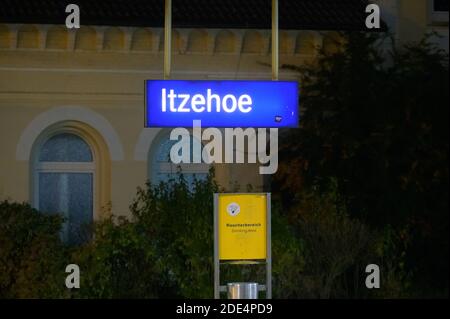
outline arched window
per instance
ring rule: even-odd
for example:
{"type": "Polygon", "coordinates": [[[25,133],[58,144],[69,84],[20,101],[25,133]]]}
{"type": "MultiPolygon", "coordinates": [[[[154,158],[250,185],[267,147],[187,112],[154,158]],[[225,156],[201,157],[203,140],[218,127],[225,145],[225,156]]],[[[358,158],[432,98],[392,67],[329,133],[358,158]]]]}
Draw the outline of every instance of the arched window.
{"type": "Polygon", "coordinates": [[[164,132],[163,135],[157,138],[151,151],[149,160],[150,166],[150,173],[149,175],[152,185],[156,185],[162,182],[166,182],[172,179],[177,179],[177,174],[181,173],[188,184],[192,188],[195,180],[203,180],[207,178],[210,166],[207,164],[202,162],[201,155],[193,151],[197,149],[202,149],[202,144],[190,134],[189,145],[185,146],[190,149],[190,163],[185,163],[175,164],[171,162],[170,153],[172,146],[179,142],[176,140],[170,140],[169,136],[170,135],[164,132]]]}
{"type": "Polygon", "coordinates": [[[95,167],[93,154],[90,146],[79,135],[64,132],[55,134],[51,136],[41,144],[37,152],[34,176],[35,180],[34,198],[36,207],[42,212],[54,214],[62,214],[65,218],[62,235],[64,241],[71,244],[78,244],[86,241],[91,237],[87,226],[93,222],[94,200],[94,181],[95,167]]]}

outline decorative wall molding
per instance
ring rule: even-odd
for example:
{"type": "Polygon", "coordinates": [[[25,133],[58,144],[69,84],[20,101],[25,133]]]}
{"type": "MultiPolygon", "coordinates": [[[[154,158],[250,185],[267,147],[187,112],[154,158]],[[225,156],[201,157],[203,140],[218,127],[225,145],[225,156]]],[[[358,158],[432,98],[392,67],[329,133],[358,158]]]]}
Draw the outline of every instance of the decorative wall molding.
{"type": "MultiPolygon", "coordinates": [[[[62,25],[38,25],[0,24],[0,37],[3,41],[0,50],[16,50],[19,36],[21,41],[20,50],[30,49],[43,51],[47,50],[76,51],[110,51],[128,53],[139,53],[146,52],[159,55],[163,50],[163,28],[110,27],[100,26],[83,26],[79,29],[67,29],[62,25]],[[55,37],[55,33],[49,31],[59,28],[64,31],[57,35],[66,39],[60,39],[61,43],[68,43],[63,48],[48,47],[48,37],[55,37]],[[24,28],[29,31],[34,28],[39,32],[35,35],[20,33],[24,28]],[[9,45],[5,46],[5,39],[9,39],[9,45]]],[[[271,35],[268,30],[222,29],[173,29],[173,54],[202,54],[206,55],[221,54],[249,54],[270,55],[271,35]],[[234,43],[225,45],[222,41],[230,41],[234,43]]],[[[299,47],[297,43],[303,34],[312,34],[308,31],[298,30],[281,31],[280,48],[290,48],[280,53],[286,55],[300,54],[293,49],[299,47]]],[[[322,36],[317,32],[312,32],[317,38],[322,36]]],[[[311,39],[316,43],[321,43],[321,39],[311,39]]],[[[53,44],[56,39],[52,38],[53,44]]],[[[303,54],[312,55],[307,53],[303,54]]]]}

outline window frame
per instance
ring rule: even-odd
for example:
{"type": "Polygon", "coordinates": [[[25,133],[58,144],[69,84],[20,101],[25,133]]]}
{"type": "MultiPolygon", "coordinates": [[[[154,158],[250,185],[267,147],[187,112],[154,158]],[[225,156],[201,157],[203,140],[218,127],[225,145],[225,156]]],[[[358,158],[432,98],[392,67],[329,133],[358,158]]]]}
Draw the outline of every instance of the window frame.
{"type": "Polygon", "coordinates": [[[96,208],[97,210],[96,204],[97,200],[96,199],[96,174],[95,165],[94,161],[92,162],[84,162],[86,163],[78,162],[43,162],[37,163],[34,169],[33,179],[34,189],[33,197],[34,197],[33,203],[33,207],[39,210],[39,174],[44,173],[87,173],[92,174],[92,178],[93,204],[92,202],[93,211],[92,213],[94,218],[96,208]]]}
{"type": "MultiPolygon", "coordinates": [[[[90,139],[82,134],[74,128],[67,127],[51,129],[45,134],[41,135],[36,144],[33,151],[33,162],[31,166],[32,172],[32,206],[39,210],[39,194],[40,196],[39,182],[40,174],[45,173],[72,173],[91,174],[92,178],[92,220],[95,221],[98,210],[98,191],[97,193],[98,177],[96,163],[98,162],[97,157],[97,152],[95,146],[90,139]],[[88,146],[92,155],[92,161],[88,162],[57,162],[39,161],[40,151],[47,141],[56,136],[63,134],[70,134],[75,135],[82,139],[88,146]]],[[[61,235],[64,241],[68,241],[68,224],[66,221],[62,226],[61,235]]],[[[64,215],[65,218],[69,217],[64,215]]]]}
{"type": "Polygon", "coordinates": [[[435,0],[430,0],[428,3],[429,20],[429,24],[435,26],[448,26],[449,20],[449,12],[447,11],[435,11],[434,8],[435,0]]]}

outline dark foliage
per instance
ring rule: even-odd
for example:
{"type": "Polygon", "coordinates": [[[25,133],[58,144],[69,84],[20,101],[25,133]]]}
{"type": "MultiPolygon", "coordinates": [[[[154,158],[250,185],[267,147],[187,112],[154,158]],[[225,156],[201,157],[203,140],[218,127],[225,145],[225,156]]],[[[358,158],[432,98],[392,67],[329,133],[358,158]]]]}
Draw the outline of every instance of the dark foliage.
{"type": "Polygon", "coordinates": [[[430,44],[426,39],[418,43],[393,48],[388,52],[378,35],[358,33],[343,34],[345,40],[341,50],[330,54],[322,53],[317,63],[303,68],[288,66],[301,72],[301,128],[287,132],[281,141],[280,168],[274,188],[282,190],[285,205],[291,206],[300,200],[301,189],[323,184],[330,178],[336,178],[340,194],[345,202],[349,214],[366,222],[371,226],[381,230],[387,226],[392,227],[397,234],[403,233],[404,241],[409,243],[407,254],[407,268],[416,273],[414,280],[421,295],[439,295],[448,293],[448,228],[449,222],[448,207],[449,97],[448,54],[430,44]]]}

